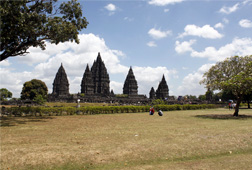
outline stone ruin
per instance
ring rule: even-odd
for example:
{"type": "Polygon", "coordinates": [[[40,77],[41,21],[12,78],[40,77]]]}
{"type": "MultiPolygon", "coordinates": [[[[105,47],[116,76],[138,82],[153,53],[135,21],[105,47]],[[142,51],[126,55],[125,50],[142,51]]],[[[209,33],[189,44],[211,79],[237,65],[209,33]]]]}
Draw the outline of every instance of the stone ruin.
{"type": "Polygon", "coordinates": [[[91,70],[87,64],[81,83],[81,93],[75,94],[69,94],[69,84],[65,70],[62,64],[58,70],[53,83],[53,93],[48,95],[48,101],[51,102],[59,101],[60,102],[76,102],[78,98],[82,102],[104,102],[115,103],[113,102],[133,104],[140,103],[148,103],[150,100],[158,98],[163,99],[167,99],[169,96],[169,91],[168,86],[165,80],[164,75],[160,83],[156,92],[152,86],[149,99],[144,95],[138,95],[138,85],[131,66],[129,70],[123,86],[123,92],[124,96],[116,96],[112,89],[110,92],[110,84],[109,75],[107,71],[106,67],[99,52],[97,58],[94,62],[91,68],[91,70]]]}
{"type": "Polygon", "coordinates": [[[156,93],[153,87],[151,89],[149,93],[150,97],[150,99],[157,99],[168,100],[169,96],[169,89],[166,81],[164,75],[163,76],[161,82],[160,82],[156,91],[156,93]]]}
{"type": "Polygon", "coordinates": [[[123,94],[130,95],[128,96],[138,95],[138,87],[137,82],[134,75],[132,68],[130,67],[128,74],[124,83],[123,90],[123,94]]]}

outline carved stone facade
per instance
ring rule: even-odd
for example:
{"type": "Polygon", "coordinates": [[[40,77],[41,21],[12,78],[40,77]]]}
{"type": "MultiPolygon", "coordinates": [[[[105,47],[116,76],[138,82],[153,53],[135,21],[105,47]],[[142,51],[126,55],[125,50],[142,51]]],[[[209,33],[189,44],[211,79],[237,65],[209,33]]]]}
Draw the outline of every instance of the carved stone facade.
{"type": "Polygon", "coordinates": [[[54,80],[53,85],[53,90],[52,94],[56,96],[65,96],[69,95],[69,84],[65,70],[62,64],[61,64],[60,68],[59,68],[54,80]]]}
{"type": "Polygon", "coordinates": [[[138,87],[137,82],[134,75],[132,68],[130,67],[128,74],[125,80],[123,90],[123,94],[132,95],[137,95],[138,93],[138,87]]]}
{"type": "Polygon", "coordinates": [[[109,84],[110,82],[108,73],[104,63],[101,58],[100,54],[99,52],[96,60],[95,60],[91,69],[90,71],[88,65],[87,66],[82,79],[81,88],[81,93],[84,93],[85,95],[98,94],[104,95],[106,96],[110,94],[110,88],[109,84]]]}
{"type": "Polygon", "coordinates": [[[152,87],[149,93],[149,98],[151,99],[155,99],[156,94],[154,88],[152,87]]]}
{"type": "Polygon", "coordinates": [[[110,83],[109,76],[107,72],[107,70],[104,63],[101,58],[100,54],[99,52],[96,61],[95,60],[91,69],[93,79],[94,87],[94,94],[98,94],[109,95],[110,93],[110,83]]]}
{"type": "Polygon", "coordinates": [[[94,94],[94,86],[92,72],[90,70],[88,65],[87,64],[86,69],[83,76],[81,86],[81,93],[88,94],[94,94]]]}
{"type": "Polygon", "coordinates": [[[156,91],[156,98],[161,99],[168,99],[169,95],[169,91],[168,86],[165,79],[164,74],[161,81],[162,82],[160,82],[157,90],[156,91]]]}

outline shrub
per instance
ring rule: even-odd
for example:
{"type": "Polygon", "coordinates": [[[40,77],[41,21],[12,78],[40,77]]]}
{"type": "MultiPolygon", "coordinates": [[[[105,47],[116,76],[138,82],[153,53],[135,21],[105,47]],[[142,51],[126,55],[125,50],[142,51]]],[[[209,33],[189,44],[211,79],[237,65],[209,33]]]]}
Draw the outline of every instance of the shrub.
{"type": "MultiPolygon", "coordinates": [[[[26,115],[41,116],[45,115],[52,116],[69,115],[73,115],[77,113],[79,114],[82,113],[83,115],[102,114],[126,113],[147,112],[149,112],[149,108],[152,106],[147,105],[145,106],[87,106],[78,108],[74,107],[14,107],[6,108],[6,113],[17,116],[26,115]]],[[[164,111],[185,110],[207,109],[215,108],[215,105],[211,104],[193,105],[188,104],[182,105],[177,105],[179,104],[175,105],[154,105],[154,109],[157,111],[160,110],[164,111]]]]}

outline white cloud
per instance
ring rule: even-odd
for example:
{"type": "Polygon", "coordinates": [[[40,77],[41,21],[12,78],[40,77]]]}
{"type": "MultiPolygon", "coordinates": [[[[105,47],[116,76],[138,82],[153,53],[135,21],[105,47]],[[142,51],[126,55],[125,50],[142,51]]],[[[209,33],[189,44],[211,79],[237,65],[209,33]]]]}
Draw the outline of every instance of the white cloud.
{"type": "Polygon", "coordinates": [[[6,66],[4,67],[9,66],[11,65],[9,61],[10,60],[4,60],[0,62],[0,66],[6,66]]]}
{"type": "Polygon", "coordinates": [[[124,20],[130,22],[134,21],[134,18],[126,17],[124,17],[124,20]]]}
{"type": "Polygon", "coordinates": [[[109,11],[109,16],[116,14],[115,13],[118,9],[114,4],[110,3],[111,4],[106,5],[104,8],[109,11]]]}
{"type": "Polygon", "coordinates": [[[220,13],[229,14],[234,12],[239,9],[239,5],[241,4],[237,3],[233,6],[231,7],[225,7],[227,6],[222,7],[219,11],[220,13]]]}
{"type": "Polygon", "coordinates": [[[252,0],[245,0],[245,1],[243,1],[243,5],[246,5],[247,3],[248,5],[252,5],[252,0]],[[249,4],[248,4],[249,3],[249,4]]]}
{"type": "Polygon", "coordinates": [[[223,22],[226,24],[230,23],[228,22],[230,21],[226,18],[223,18],[223,22]]]}
{"type": "Polygon", "coordinates": [[[234,39],[233,39],[232,43],[228,44],[217,49],[214,47],[208,47],[203,51],[202,52],[192,51],[191,56],[194,57],[208,58],[209,60],[216,61],[221,61],[227,58],[227,57],[236,56],[234,55],[244,56],[252,54],[252,39],[250,38],[244,38],[238,39],[240,38],[236,38],[234,39]]]}
{"type": "Polygon", "coordinates": [[[246,19],[243,19],[239,21],[239,25],[242,27],[247,28],[252,28],[252,22],[250,20],[246,19]]]}
{"type": "Polygon", "coordinates": [[[198,95],[205,94],[206,90],[204,87],[204,85],[200,85],[199,83],[203,78],[203,74],[208,71],[213,64],[204,64],[206,65],[202,65],[196,72],[188,74],[186,77],[185,76],[182,82],[182,85],[178,87],[178,95],[198,95]]]}
{"type": "Polygon", "coordinates": [[[150,5],[163,6],[171,4],[179,3],[185,0],[151,0],[148,2],[150,5]]]}
{"type": "Polygon", "coordinates": [[[157,39],[161,39],[167,37],[167,36],[172,34],[173,33],[169,30],[165,31],[158,30],[154,28],[150,29],[148,33],[152,38],[157,39]]]}
{"type": "Polygon", "coordinates": [[[169,12],[169,9],[164,9],[165,14],[166,13],[169,12]]]}
{"type": "Polygon", "coordinates": [[[187,25],[184,29],[185,32],[179,35],[179,38],[182,38],[186,36],[196,36],[209,39],[213,39],[222,38],[223,36],[223,35],[219,33],[219,32],[209,25],[205,25],[202,27],[201,27],[194,25],[187,25]]]}
{"type": "Polygon", "coordinates": [[[116,11],[116,6],[114,4],[110,3],[111,4],[105,5],[107,6],[103,7],[109,11],[116,11]]]}
{"type": "Polygon", "coordinates": [[[214,27],[216,28],[220,28],[223,29],[224,27],[225,26],[221,23],[217,23],[214,27]]]}
{"type": "Polygon", "coordinates": [[[0,84],[0,88],[6,88],[11,92],[13,93],[13,97],[20,97],[20,95],[23,85],[24,82],[29,81],[32,79],[36,78],[36,74],[33,75],[31,72],[13,72],[13,70],[8,68],[0,68],[0,78],[1,82],[0,84]]]}
{"type": "Polygon", "coordinates": [[[113,90],[114,94],[122,94],[123,92],[123,83],[122,82],[110,81],[110,90],[113,90]]]}
{"type": "Polygon", "coordinates": [[[69,42],[63,43],[57,44],[59,45],[52,44],[48,42],[46,42],[46,50],[42,50],[39,48],[34,47],[30,47],[28,50],[29,54],[22,56],[18,56],[17,58],[19,62],[26,64],[30,66],[47,61],[51,56],[58,54],[58,55],[64,51],[68,50],[68,48],[67,44],[69,44],[69,42]]]}
{"type": "Polygon", "coordinates": [[[193,50],[191,46],[197,41],[195,40],[191,40],[189,41],[185,41],[180,43],[179,41],[176,41],[175,46],[175,51],[180,54],[183,53],[188,52],[192,52],[193,50]]]}
{"type": "Polygon", "coordinates": [[[155,42],[153,41],[151,41],[147,43],[147,46],[152,47],[156,47],[157,46],[155,42]]]}

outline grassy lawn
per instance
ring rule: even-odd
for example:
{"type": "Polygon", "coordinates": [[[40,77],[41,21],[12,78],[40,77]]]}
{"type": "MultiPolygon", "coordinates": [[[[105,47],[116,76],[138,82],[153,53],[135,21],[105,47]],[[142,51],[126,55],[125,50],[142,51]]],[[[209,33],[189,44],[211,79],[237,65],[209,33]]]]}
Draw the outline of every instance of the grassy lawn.
{"type": "Polygon", "coordinates": [[[252,110],[244,109],[240,109],[241,118],[234,118],[230,115],[234,112],[227,109],[213,109],[209,110],[197,110],[164,112],[164,116],[160,117],[156,113],[151,117],[147,113],[92,115],[87,115],[48,117],[22,117],[2,118],[1,123],[1,169],[16,169],[20,170],[33,169],[57,169],[55,170],[68,169],[76,170],[80,169],[137,170],[193,169],[252,169],[252,110]]]}

